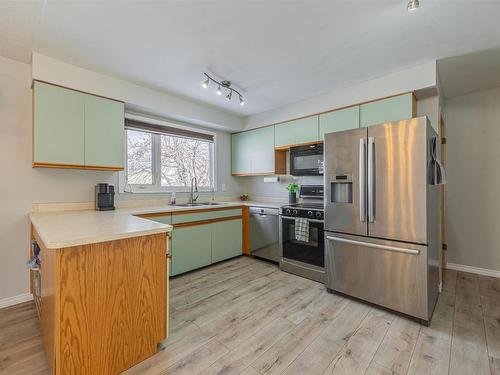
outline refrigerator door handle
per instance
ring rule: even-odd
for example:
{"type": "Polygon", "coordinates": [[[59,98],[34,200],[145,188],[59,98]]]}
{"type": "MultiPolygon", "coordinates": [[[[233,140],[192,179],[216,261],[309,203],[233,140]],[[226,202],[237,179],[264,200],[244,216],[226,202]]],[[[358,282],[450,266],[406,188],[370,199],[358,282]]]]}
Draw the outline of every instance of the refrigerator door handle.
{"type": "Polygon", "coordinates": [[[366,221],[366,199],[365,192],[366,182],[365,178],[366,174],[365,167],[365,139],[360,137],[359,144],[359,196],[360,206],[359,210],[360,218],[361,223],[366,221]]]}
{"type": "Polygon", "coordinates": [[[375,219],[374,204],[374,137],[369,137],[368,140],[368,174],[367,172],[368,178],[368,219],[370,223],[373,223],[375,219]]]}
{"type": "Polygon", "coordinates": [[[330,236],[326,236],[327,240],[332,241],[341,242],[350,244],[364,246],[384,250],[414,255],[418,255],[421,251],[413,249],[408,249],[397,247],[372,243],[365,242],[336,237],[330,236]]]}

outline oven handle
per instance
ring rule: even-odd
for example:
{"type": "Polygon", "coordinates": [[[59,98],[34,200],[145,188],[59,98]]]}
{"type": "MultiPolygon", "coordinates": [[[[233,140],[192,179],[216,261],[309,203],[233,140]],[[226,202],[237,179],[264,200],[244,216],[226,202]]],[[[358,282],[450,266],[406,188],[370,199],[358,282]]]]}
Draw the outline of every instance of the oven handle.
{"type": "Polygon", "coordinates": [[[390,251],[403,253],[408,254],[417,255],[421,252],[419,250],[411,249],[407,249],[393,246],[376,244],[353,240],[330,236],[326,236],[326,240],[333,241],[342,242],[350,244],[363,246],[386,250],[390,251]]]}
{"type": "MultiPolygon", "coordinates": [[[[305,218],[309,221],[319,223],[324,223],[324,220],[312,219],[305,218]]],[[[282,214],[281,218],[284,219],[295,220],[296,218],[297,217],[293,217],[283,216],[282,214]]]]}

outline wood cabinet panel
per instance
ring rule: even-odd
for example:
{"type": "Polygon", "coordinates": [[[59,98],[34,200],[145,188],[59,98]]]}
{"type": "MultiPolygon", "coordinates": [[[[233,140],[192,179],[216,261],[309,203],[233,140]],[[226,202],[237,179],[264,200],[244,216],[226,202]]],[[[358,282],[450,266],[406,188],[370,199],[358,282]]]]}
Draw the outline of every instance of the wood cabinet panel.
{"type": "Polygon", "coordinates": [[[166,337],[167,272],[165,268],[166,240],[165,234],[153,235],[75,247],[60,250],[60,331],[59,335],[60,343],[56,357],[58,373],[67,374],[116,374],[156,353],[156,345],[166,337]]]}

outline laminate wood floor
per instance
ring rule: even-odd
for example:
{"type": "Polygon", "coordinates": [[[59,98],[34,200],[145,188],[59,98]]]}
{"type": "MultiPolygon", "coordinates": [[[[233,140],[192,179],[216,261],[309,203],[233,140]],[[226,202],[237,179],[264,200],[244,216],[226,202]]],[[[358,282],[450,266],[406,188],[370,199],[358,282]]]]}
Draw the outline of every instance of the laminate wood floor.
{"type": "MultiPolygon", "coordinates": [[[[369,375],[404,374],[500,374],[500,279],[485,277],[446,270],[443,292],[440,297],[430,327],[426,327],[399,315],[340,296],[327,293],[323,285],[282,272],[276,266],[246,257],[240,257],[171,280],[170,338],[164,342],[165,349],[125,373],[130,374],[242,374],[246,375],[281,374],[307,375],[312,374],[365,374],[369,375]]],[[[40,336],[40,329],[34,306],[31,302],[0,310],[0,374],[42,374],[47,372],[40,336]]]]}

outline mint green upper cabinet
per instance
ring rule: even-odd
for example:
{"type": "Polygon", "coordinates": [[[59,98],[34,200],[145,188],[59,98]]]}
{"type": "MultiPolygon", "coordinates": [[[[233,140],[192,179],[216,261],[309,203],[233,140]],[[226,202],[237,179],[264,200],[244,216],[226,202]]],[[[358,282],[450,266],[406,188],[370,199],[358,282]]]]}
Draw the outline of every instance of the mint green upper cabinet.
{"type": "Polygon", "coordinates": [[[232,134],[232,153],[231,157],[232,163],[232,174],[238,175],[239,174],[274,174],[274,128],[271,126],[253,130],[232,134]]]}
{"type": "Polygon", "coordinates": [[[318,142],[319,138],[319,129],[318,120],[319,116],[314,116],[306,118],[297,120],[294,121],[295,125],[295,144],[309,143],[314,142],[318,142]]]}
{"type": "Polygon", "coordinates": [[[212,262],[216,262],[237,256],[242,254],[242,219],[234,220],[212,223],[212,262]]]}
{"type": "Polygon", "coordinates": [[[231,147],[231,166],[233,174],[246,174],[251,173],[251,144],[250,142],[251,138],[246,134],[249,132],[244,132],[240,133],[232,134],[231,147]]]}
{"type": "Polygon", "coordinates": [[[124,103],[85,94],[85,166],[93,166],[123,168],[124,164],[124,103]]]}
{"type": "Polygon", "coordinates": [[[359,106],[355,106],[319,115],[319,128],[320,140],[323,141],[325,134],[335,132],[357,128],[359,128],[359,106]]]}
{"type": "Polygon", "coordinates": [[[412,118],[415,113],[415,101],[412,93],[409,93],[385,99],[360,105],[360,127],[364,127],[381,123],[406,119],[412,118]]]}
{"type": "Polygon", "coordinates": [[[251,148],[252,152],[251,157],[251,173],[256,174],[274,174],[274,129],[271,125],[267,127],[261,128],[251,131],[251,148]]]}
{"type": "Polygon", "coordinates": [[[73,166],[77,168],[121,170],[124,166],[124,103],[37,81],[34,81],[34,103],[33,166],[73,166]]]}
{"type": "Polygon", "coordinates": [[[171,249],[172,257],[172,276],[211,264],[212,260],[212,224],[207,224],[203,225],[199,225],[186,227],[176,228],[172,231],[172,245],[171,249]]]}
{"type": "Polygon", "coordinates": [[[318,142],[319,138],[319,133],[318,116],[312,116],[306,118],[295,120],[280,124],[274,125],[275,133],[275,147],[284,147],[313,142],[318,142]]]}
{"type": "Polygon", "coordinates": [[[34,123],[33,158],[34,166],[38,163],[45,164],[58,164],[84,166],[84,136],[84,111],[83,100],[84,94],[45,83],[34,81],[34,123]]]}
{"type": "Polygon", "coordinates": [[[286,123],[278,124],[274,126],[275,138],[275,147],[282,147],[292,145],[296,143],[295,141],[296,139],[295,137],[296,133],[294,120],[286,123]]]}

